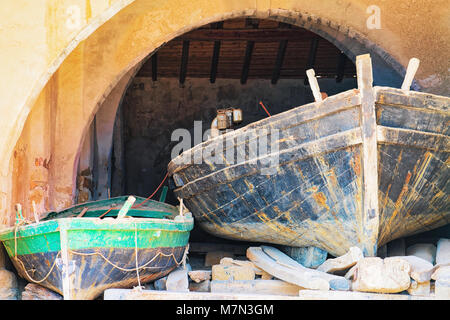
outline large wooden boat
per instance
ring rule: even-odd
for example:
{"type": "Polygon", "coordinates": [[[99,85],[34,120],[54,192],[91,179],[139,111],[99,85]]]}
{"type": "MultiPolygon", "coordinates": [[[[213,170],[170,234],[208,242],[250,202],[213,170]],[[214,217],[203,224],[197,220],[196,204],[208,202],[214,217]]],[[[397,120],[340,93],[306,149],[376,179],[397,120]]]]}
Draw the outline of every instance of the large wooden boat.
{"type": "Polygon", "coordinates": [[[402,89],[372,86],[372,68],[370,55],[362,55],[356,59],[358,88],[321,100],[316,78],[310,79],[311,86],[315,85],[316,102],[295,108],[208,140],[174,158],[167,168],[177,187],[175,192],[194,215],[196,223],[212,234],[229,239],[264,242],[296,247],[315,246],[336,256],[344,254],[351,246],[358,246],[368,255],[375,255],[377,247],[397,238],[432,229],[450,223],[449,181],[450,123],[450,98],[409,90],[412,80],[410,67],[402,89]],[[258,140],[258,130],[278,131],[278,139],[270,139],[269,152],[264,156],[249,154],[250,143],[258,140]],[[244,161],[218,163],[216,151],[223,145],[237,157],[240,151],[247,155],[244,161]],[[275,174],[266,174],[270,157],[279,159],[272,163],[275,174]],[[202,163],[190,160],[203,157],[202,163]]]}
{"type": "Polygon", "coordinates": [[[61,211],[48,213],[46,218],[36,223],[15,226],[1,232],[0,237],[19,275],[28,281],[39,284],[63,295],[64,299],[96,299],[107,288],[130,287],[160,278],[164,276],[181,264],[187,248],[190,231],[193,227],[193,220],[191,214],[179,215],[175,207],[164,203],[137,197],[136,204],[129,210],[124,218],[117,216],[128,197],[119,197],[81,204],[61,211]]]}

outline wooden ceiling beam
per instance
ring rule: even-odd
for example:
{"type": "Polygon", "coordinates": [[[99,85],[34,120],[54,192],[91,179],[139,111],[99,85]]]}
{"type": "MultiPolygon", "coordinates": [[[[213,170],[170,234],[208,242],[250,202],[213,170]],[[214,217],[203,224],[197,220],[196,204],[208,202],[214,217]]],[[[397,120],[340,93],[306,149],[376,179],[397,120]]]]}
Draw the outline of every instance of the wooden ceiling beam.
{"type": "MultiPolygon", "coordinates": [[[[309,69],[314,68],[317,50],[318,46],[319,38],[320,37],[316,36],[311,40],[307,63],[305,70],[305,71],[309,69]]],[[[307,85],[309,84],[308,79],[309,78],[305,77],[304,84],[307,85]]]]}
{"type": "MultiPolygon", "coordinates": [[[[241,78],[240,80],[241,84],[245,84],[247,80],[249,72],[250,64],[254,46],[255,41],[251,40],[247,41],[246,50],[244,60],[244,62],[241,74],[241,78]]],[[[249,28],[257,29],[258,27],[259,22],[258,20],[246,19],[246,27],[249,28]]]]}
{"type": "Polygon", "coordinates": [[[152,55],[151,59],[152,69],[152,79],[153,81],[157,81],[157,52],[156,52],[152,55]]]}
{"type": "Polygon", "coordinates": [[[338,59],[337,70],[336,82],[338,83],[342,82],[343,78],[344,78],[344,74],[346,62],[348,58],[347,57],[342,51],[339,55],[338,59]]]}
{"type": "MultiPolygon", "coordinates": [[[[271,82],[272,84],[276,84],[280,76],[282,64],[283,64],[285,54],[287,46],[288,40],[280,40],[276,60],[274,69],[273,69],[271,82]]],[[[289,24],[287,24],[280,22],[279,27],[282,29],[288,29],[292,26],[289,24]]]]}
{"type": "MultiPolygon", "coordinates": [[[[214,41],[213,57],[212,58],[211,64],[210,79],[210,83],[215,83],[216,79],[217,72],[219,59],[221,43],[220,39],[219,41],[214,41]]],[[[222,21],[211,25],[211,29],[218,30],[223,28],[223,21],[222,21]]]]}
{"type": "Polygon", "coordinates": [[[180,71],[180,76],[179,80],[180,84],[184,84],[186,77],[188,61],[189,53],[189,47],[190,43],[188,40],[184,40],[183,42],[182,53],[180,71]]]}

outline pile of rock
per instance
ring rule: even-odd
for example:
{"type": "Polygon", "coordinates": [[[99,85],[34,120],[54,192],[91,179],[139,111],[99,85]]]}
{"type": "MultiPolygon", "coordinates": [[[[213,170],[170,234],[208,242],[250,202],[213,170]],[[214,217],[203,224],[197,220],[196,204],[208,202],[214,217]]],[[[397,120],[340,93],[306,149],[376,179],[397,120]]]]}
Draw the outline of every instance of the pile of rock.
{"type": "Polygon", "coordinates": [[[407,248],[402,255],[391,256],[403,252],[390,249],[386,257],[365,257],[359,248],[353,247],[343,256],[327,260],[312,268],[307,268],[282,251],[270,246],[251,247],[247,249],[245,258],[224,252],[211,252],[206,255],[204,267],[193,269],[189,266],[184,269],[179,268],[162,279],[155,281],[154,289],[181,292],[200,292],[260,294],[295,296],[303,296],[313,298],[336,297],[340,298],[375,299],[419,298],[424,297],[442,299],[450,299],[450,239],[440,239],[436,244],[416,244],[407,248]]]}

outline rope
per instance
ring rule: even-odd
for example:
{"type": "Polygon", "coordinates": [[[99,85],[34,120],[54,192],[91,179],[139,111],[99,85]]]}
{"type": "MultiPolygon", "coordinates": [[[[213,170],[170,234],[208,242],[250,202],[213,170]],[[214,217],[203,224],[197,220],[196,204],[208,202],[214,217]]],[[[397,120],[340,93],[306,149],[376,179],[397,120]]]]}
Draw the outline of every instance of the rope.
{"type": "Polygon", "coordinates": [[[167,178],[169,173],[167,172],[165,176],[155,191],[148,197],[142,202],[139,204],[132,207],[133,209],[137,208],[141,206],[146,202],[152,198],[161,187],[167,178]]]}
{"type": "Polygon", "coordinates": [[[28,278],[33,282],[37,284],[41,283],[46,280],[53,270],[56,264],[57,259],[60,254],[60,252],[59,251],[55,258],[52,266],[47,274],[40,280],[39,281],[34,279],[29,274],[26,269],[24,264],[23,263],[18,257],[14,257],[16,261],[20,262],[28,278]]]}
{"type": "Polygon", "coordinates": [[[260,104],[268,115],[270,118],[271,116],[271,115],[267,110],[263,103],[262,102],[262,101],[259,102],[260,104]]]}
{"type": "MultiPolygon", "coordinates": [[[[124,268],[122,268],[118,266],[105,257],[104,255],[99,252],[85,253],[77,252],[72,250],[68,250],[73,254],[74,254],[82,256],[87,256],[98,255],[102,258],[108,263],[114,267],[120,270],[126,272],[130,272],[138,270],[135,268],[130,269],[124,268]]],[[[163,253],[160,250],[157,255],[156,255],[150,260],[143,265],[142,266],[138,266],[137,265],[138,269],[143,269],[160,268],[158,267],[145,267],[152,262],[157,258],[160,256],[168,257],[172,257],[178,267],[183,262],[183,258],[179,261],[177,261],[174,254],[172,253],[168,255],[163,253]]],[[[186,246],[185,253],[187,248],[186,246]]]]}

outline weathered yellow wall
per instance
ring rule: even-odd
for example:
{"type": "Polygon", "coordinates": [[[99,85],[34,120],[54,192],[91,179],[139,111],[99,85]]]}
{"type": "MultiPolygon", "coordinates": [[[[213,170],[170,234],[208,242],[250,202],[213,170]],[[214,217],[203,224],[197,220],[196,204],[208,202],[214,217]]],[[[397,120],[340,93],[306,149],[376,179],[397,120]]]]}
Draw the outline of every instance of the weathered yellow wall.
{"type": "Polygon", "coordinates": [[[19,201],[29,208],[31,200],[38,201],[42,209],[61,208],[72,203],[75,186],[75,165],[85,133],[96,111],[121,78],[134,66],[150,53],[175,36],[210,22],[244,15],[268,18],[275,16],[289,18],[295,23],[313,23],[317,26],[324,25],[334,30],[328,35],[343,43],[347,37],[359,39],[368,44],[368,51],[380,49],[386,53],[387,58],[405,67],[412,56],[421,59],[421,65],[416,78],[424,91],[448,95],[449,91],[450,32],[449,27],[450,9],[446,0],[404,0],[400,1],[382,0],[327,0],[319,1],[297,0],[48,0],[4,0],[0,10],[0,126],[0,223],[9,224],[12,203],[19,201]],[[367,29],[367,7],[374,4],[381,8],[381,29],[367,29]]]}

